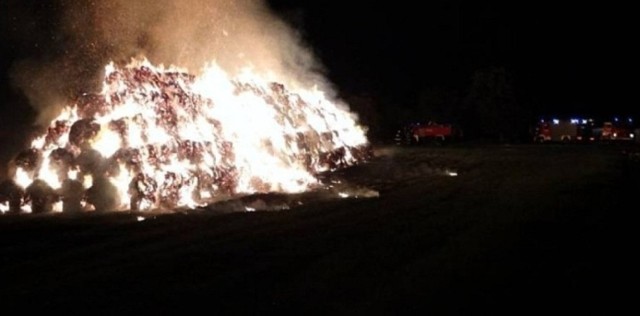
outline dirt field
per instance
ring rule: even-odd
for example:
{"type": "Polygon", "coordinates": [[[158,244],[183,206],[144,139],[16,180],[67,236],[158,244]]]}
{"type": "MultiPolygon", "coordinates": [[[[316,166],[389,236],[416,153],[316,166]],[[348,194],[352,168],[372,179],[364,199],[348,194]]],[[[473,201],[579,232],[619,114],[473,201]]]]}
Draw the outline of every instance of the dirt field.
{"type": "Polygon", "coordinates": [[[325,181],[334,187],[299,196],[253,196],[197,210],[166,214],[132,214],[128,213],[68,215],[0,215],[0,297],[3,311],[43,309],[48,312],[86,311],[93,314],[138,313],[176,314],[204,308],[209,313],[301,312],[317,314],[403,314],[432,311],[441,314],[549,313],[618,312],[636,299],[626,287],[637,283],[633,236],[639,193],[639,166],[620,146],[466,146],[377,149],[374,161],[326,176],[325,181]],[[246,207],[255,208],[256,212],[242,212],[246,207]]]}

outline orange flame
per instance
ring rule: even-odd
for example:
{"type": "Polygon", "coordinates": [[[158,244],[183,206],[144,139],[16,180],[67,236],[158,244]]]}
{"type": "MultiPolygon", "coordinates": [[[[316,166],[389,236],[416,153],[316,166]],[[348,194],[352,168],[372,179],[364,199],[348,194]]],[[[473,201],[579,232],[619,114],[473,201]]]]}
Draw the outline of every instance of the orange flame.
{"type": "MultiPolygon", "coordinates": [[[[204,70],[202,76],[196,77],[175,68],[155,67],[146,60],[136,60],[121,69],[112,63],[106,66],[102,92],[97,96],[85,95],[75,105],[66,107],[52,122],[47,133],[33,140],[31,147],[40,157],[38,167],[19,166],[14,176],[15,183],[25,189],[36,179],[44,180],[53,190],[62,190],[63,182],[71,180],[81,182],[84,189],[97,188],[96,179],[106,178],[115,188],[117,197],[113,209],[135,208],[141,210],[161,208],[193,207],[235,194],[249,194],[259,192],[302,192],[318,185],[317,173],[357,163],[367,142],[363,128],[359,126],[353,114],[330,101],[317,89],[290,91],[280,84],[265,81],[262,77],[246,69],[238,78],[232,78],[214,63],[204,70]]],[[[96,202],[87,197],[83,204],[96,202]]],[[[59,203],[55,203],[56,210],[62,209],[59,203]]]]}

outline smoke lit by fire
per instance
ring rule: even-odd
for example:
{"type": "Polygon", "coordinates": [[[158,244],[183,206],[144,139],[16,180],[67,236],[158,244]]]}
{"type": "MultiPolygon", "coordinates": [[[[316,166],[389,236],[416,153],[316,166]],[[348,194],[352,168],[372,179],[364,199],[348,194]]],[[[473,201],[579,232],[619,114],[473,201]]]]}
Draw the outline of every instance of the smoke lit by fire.
{"type": "Polygon", "coordinates": [[[9,211],[39,212],[50,209],[67,211],[132,209],[139,210],[191,207],[245,194],[268,192],[301,192],[318,186],[317,173],[357,163],[367,156],[367,142],[362,129],[348,110],[334,101],[331,87],[322,76],[322,68],[306,47],[300,34],[272,13],[263,0],[96,0],[92,1],[51,1],[47,18],[31,14],[30,2],[16,2],[10,15],[22,25],[33,26],[15,34],[29,46],[38,47],[38,53],[12,65],[12,83],[21,89],[38,113],[37,125],[49,127],[13,160],[11,180],[0,185],[0,214],[9,211]],[[155,66],[142,57],[125,64],[131,56],[147,56],[155,63],[182,65],[190,70],[155,66]],[[50,30],[51,36],[39,36],[33,29],[50,30]],[[81,95],[72,102],[64,101],[86,91],[100,91],[81,95]]]}
{"type": "MultiPolygon", "coordinates": [[[[367,139],[351,113],[329,100],[317,89],[291,89],[281,84],[269,81],[248,69],[233,78],[213,62],[198,77],[178,68],[157,67],[145,60],[134,60],[129,65],[119,66],[112,63],[106,66],[102,91],[97,94],[84,94],[72,105],[68,106],[53,120],[45,133],[33,140],[31,148],[19,154],[15,161],[14,181],[20,194],[18,200],[23,211],[29,212],[31,208],[64,210],[168,209],[197,206],[236,195],[269,192],[301,192],[318,185],[317,173],[357,163],[367,156],[367,139]]],[[[0,212],[8,211],[10,201],[0,205],[0,212]]]]}

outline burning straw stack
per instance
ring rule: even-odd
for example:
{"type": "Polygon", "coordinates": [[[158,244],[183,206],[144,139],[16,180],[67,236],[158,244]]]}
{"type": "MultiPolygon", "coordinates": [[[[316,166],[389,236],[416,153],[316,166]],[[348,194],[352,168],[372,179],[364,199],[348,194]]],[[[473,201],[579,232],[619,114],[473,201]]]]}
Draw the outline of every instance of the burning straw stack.
{"type": "MultiPolygon", "coordinates": [[[[193,75],[181,72],[158,70],[146,64],[113,69],[105,78],[104,92],[100,94],[85,94],[76,100],[73,115],[53,120],[41,142],[18,154],[13,161],[15,172],[14,181],[6,181],[0,185],[0,204],[14,212],[30,208],[34,213],[49,212],[57,202],[62,202],[64,212],[78,212],[91,209],[103,211],[127,208],[132,210],[149,209],[171,209],[191,204],[184,204],[185,197],[197,205],[209,202],[216,198],[236,196],[239,174],[235,161],[234,142],[223,137],[224,123],[207,116],[207,123],[212,126],[213,134],[201,139],[191,139],[180,136],[180,124],[193,124],[204,109],[217,106],[212,100],[192,91],[191,87],[196,79],[193,75]],[[106,155],[94,146],[105,128],[119,145],[116,151],[106,155]],[[134,103],[143,111],[111,118],[111,114],[134,103]],[[162,143],[149,141],[154,137],[151,125],[170,136],[170,140],[162,143]],[[174,160],[194,167],[185,170],[166,168],[174,160]],[[130,139],[130,129],[140,130],[135,139],[130,139]],[[30,184],[19,181],[20,176],[29,178],[30,184]],[[215,161],[203,167],[207,157],[215,161]],[[122,191],[128,200],[123,203],[122,191]],[[113,179],[125,179],[118,183],[113,179]]],[[[367,145],[349,146],[339,142],[339,131],[318,132],[311,130],[283,136],[297,154],[285,159],[303,164],[310,174],[347,166],[370,157],[371,153],[367,145]]],[[[278,113],[278,120],[287,122],[295,128],[304,123],[305,107],[310,106],[299,97],[288,92],[283,85],[275,83],[262,87],[234,81],[235,93],[252,93],[260,97],[278,113]]],[[[255,192],[268,192],[275,189],[267,181],[256,179],[255,192]]]]}

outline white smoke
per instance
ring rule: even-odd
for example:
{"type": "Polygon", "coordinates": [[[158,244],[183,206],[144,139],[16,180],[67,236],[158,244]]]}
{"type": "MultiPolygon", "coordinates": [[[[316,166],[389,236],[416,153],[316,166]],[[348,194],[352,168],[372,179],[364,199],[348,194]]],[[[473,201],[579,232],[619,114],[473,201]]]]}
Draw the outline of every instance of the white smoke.
{"type": "Polygon", "coordinates": [[[315,85],[332,96],[330,86],[322,75],[322,68],[305,45],[300,35],[275,15],[262,0],[109,0],[79,1],[57,0],[53,5],[57,10],[49,23],[55,27],[50,53],[20,61],[14,65],[12,73],[15,84],[24,91],[31,103],[40,112],[39,123],[46,125],[56,114],[68,99],[88,90],[98,91],[104,65],[111,61],[126,63],[133,57],[145,56],[154,64],[174,65],[187,68],[191,73],[197,73],[206,63],[214,61],[232,75],[248,67],[272,80],[280,82],[293,89],[315,85]]]}

